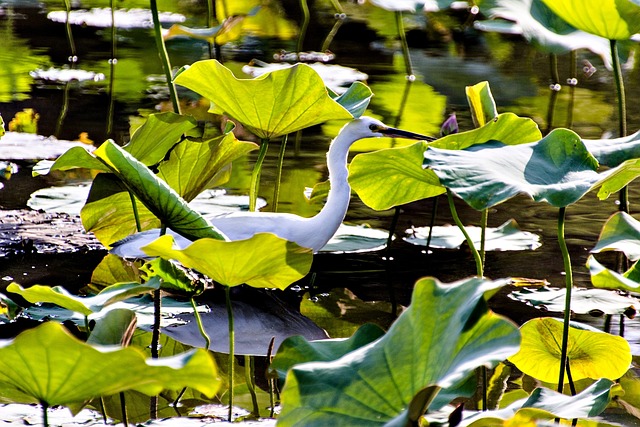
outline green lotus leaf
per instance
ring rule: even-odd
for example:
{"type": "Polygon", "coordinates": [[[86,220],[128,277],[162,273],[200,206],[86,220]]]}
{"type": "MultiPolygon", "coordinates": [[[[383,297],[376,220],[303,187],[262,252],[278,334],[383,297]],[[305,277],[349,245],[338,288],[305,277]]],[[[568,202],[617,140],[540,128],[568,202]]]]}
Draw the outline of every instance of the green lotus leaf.
{"type": "Polygon", "coordinates": [[[126,390],[135,390],[152,396],[165,389],[177,390],[187,386],[192,387],[212,398],[219,386],[215,364],[207,352],[200,349],[172,357],[157,359],[147,359],[142,350],[134,347],[94,347],[75,338],[61,325],[55,322],[47,322],[35,328],[24,332],[13,339],[0,341],[0,399],[17,403],[44,403],[50,406],[83,402],[102,395],[113,394],[126,390]]]}
{"type": "Polygon", "coordinates": [[[309,66],[302,64],[264,74],[254,79],[237,79],[230,70],[215,60],[198,61],[178,74],[174,80],[176,84],[184,86],[198,93],[212,102],[211,112],[218,114],[226,114],[235,119],[260,138],[269,139],[291,133],[333,119],[352,119],[353,117],[347,110],[330,97],[320,76],[309,66]]]}
{"type": "Polygon", "coordinates": [[[187,268],[192,268],[206,275],[213,280],[225,286],[237,286],[243,284],[258,288],[273,288],[284,289],[307,274],[311,267],[312,253],[310,249],[304,248],[269,233],[259,233],[249,239],[229,242],[213,239],[199,239],[183,250],[173,249],[173,238],[167,235],[160,237],[150,244],[142,248],[148,255],[177,260],[187,268]]]}
{"type": "Polygon", "coordinates": [[[595,417],[603,412],[611,400],[612,395],[611,389],[614,384],[610,379],[600,379],[587,388],[574,396],[568,396],[546,388],[536,388],[527,399],[520,399],[502,410],[478,412],[462,420],[458,427],[473,427],[505,425],[521,426],[535,425],[536,420],[550,420],[556,418],[570,419],[595,417]]]}
{"type": "MultiPolygon", "coordinates": [[[[196,39],[208,41],[210,43],[215,43],[219,45],[223,45],[240,37],[242,33],[242,24],[245,18],[242,14],[227,18],[222,24],[208,28],[192,28],[177,24],[172,25],[167,32],[163,36],[164,40],[168,40],[177,37],[185,36],[196,39]]],[[[256,15],[255,12],[251,14],[256,15]]]]}
{"type": "Polygon", "coordinates": [[[578,29],[611,40],[626,40],[636,33],[640,32],[640,6],[630,0],[564,0],[560,1],[550,0],[542,0],[545,5],[566,22],[578,29]]]}
{"type": "Polygon", "coordinates": [[[484,81],[472,86],[466,86],[465,90],[467,98],[471,111],[471,116],[476,127],[481,127],[498,116],[497,108],[488,82],[484,81]]]}
{"type": "MultiPolygon", "coordinates": [[[[625,291],[637,292],[640,287],[640,283],[626,276],[605,267],[601,264],[592,256],[590,256],[587,261],[586,265],[589,270],[593,286],[597,288],[614,289],[627,290],[625,291]]],[[[636,299],[636,304],[639,305],[638,302],[636,299]]],[[[621,298],[625,297],[619,296],[621,298]]]]}
{"type": "Polygon", "coordinates": [[[423,169],[421,165],[426,145],[424,142],[419,142],[407,147],[384,149],[369,153],[358,154],[349,165],[349,182],[353,189],[367,206],[377,210],[384,210],[399,205],[426,198],[436,196],[445,192],[445,188],[440,185],[437,177],[432,171],[423,169]]]}
{"type": "MultiPolygon", "coordinates": [[[[618,292],[601,289],[573,288],[571,295],[571,311],[578,314],[596,313],[601,314],[624,314],[630,310],[635,313],[634,306],[640,305],[640,301],[633,297],[621,295],[618,292]]],[[[510,298],[528,303],[534,307],[544,311],[557,312],[562,312],[564,309],[566,294],[565,288],[556,288],[543,287],[536,289],[523,288],[514,291],[509,294],[510,298]]],[[[588,263],[596,262],[591,256],[588,263]]],[[[599,286],[594,283],[595,287],[606,287],[604,286],[599,286]]]]}
{"type": "Polygon", "coordinates": [[[193,117],[181,115],[171,112],[166,112],[162,113],[154,114],[149,115],[145,123],[141,126],[132,134],[130,142],[123,147],[128,152],[140,162],[148,166],[153,165],[161,161],[173,146],[179,142],[185,133],[194,130],[197,126],[197,122],[193,117]]]}
{"type": "MultiPolygon", "coordinates": [[[[568,356],[573,382],[586,378],[598,379],[603,378],[614,380],[622,376],[630,366],[631,360],[631,352],[629,344],[624,338],[596,330],[573,322],[569,332],[567,358],[568,356]]],[[[563,324],[560,320],[552,318],[537,318],[529,321],[521,326],[522,341],[520,351],[508,359],[521,371],[543,382],[557,383],[559,372],[563,324]]],[[[565,374],[565,381],[569,380],[565,374]]]]}
{"type": "MultiPolygon", "coordinates": [[[[484,228],[485,238],[485,251],[535,250],[541,246],[539,235],[521,230],[515,220],[510,219],[498,227],[488,227],[484,228]]],[[[404,240],[412,244],[425,247],[431,232],[430,248],[458,249],[466,242],[466,238],[458,226],[448,226],[422,227],[413,227],[405,231],[408,235],[404,240]]],[[[465,229],[476,247],[480,247],[483,230],[482,227],[472,226],[465,226],[465,229]]]]}
{"type": "Polygon", "coordinates": [[[640,130],[630,135],[624,137],[609,139],[600,139],[596,140],[582,139],[587,148],[598,161],[601,166],[605,166],[613,168],[618,166],[627,160],[640,158],[640,130]]]}
{"type": "Polygon", "coordinates": [[[108,345],[129,346],[134,332],[136,328],[136,312],[125,308],[116,308],[108,311],[96,321],[95,325],[86,341],[90,345],[108,345]]]}
{"type": "Polygon", "coordinates": [[[592,253],[598,253],[606,251],[621,251],[632,261],[636,261],[640,259],[640,222],[625,212],[617,212],[610,216],[603,226],[596,244],[591,250],[592,253]]]}
{"type": "MultiPolygon", "coordinates": [[[[548,53],[561,54],[580,49],[588,49],[602,57],[609,68],[611,63],[611,53],[609,40],[577,29],[558,16],[541,0],[498,0],[495,6],[484,10],[484,13],[493,18],[500,18],[514,22],[513,26],[518,26],[511,31],[522,35],[525,39],[541,50],[548,53]]],[[[504,21],[497,20],[493,21],[484,21],[475,27],[487,31],[501,30],[491,26],[504,21]]]]}
{"type": "Polygon", "coordinates": [[[18,294],[31,303],[52,303],[66,309],[80,313],[87,316],[93,313],[101,311],[104,307],[117,302],[158,289],[160,285],[159,280],[151,280],[143,285],[137,282],[129,283],[120,283],[109,286],[105,288],[95,296],[85,297],[76,296],[70,293],[60,286],[51,287],[47,286],[37,285],[32,286],[26,289],[16,283],[12,283],[7,286],[7,291],[18,294]]]}
{"type": "Polygon", "coordinates": [[[295,336],[287,338],[280,346],[270,366],[270,368],[278,373],[279,378],[284,379],[288,370],[295,365],[308,362],[327,361],[336,360],[350,352],[370,343],[384,335],[384,330],[374,324],[368,323],[363,325],[349,339],[330,339],[314,341],[308,341],[304,338],[300,336],[295,336]]]}
{"type": "Polygon", "coordinates": [[[328,89],[330,95],[335,101],[341,105],[348,111],[349,111],[354,118],[358,118],[362,116],[366,110],[373,95],[371,89],[365,84],[359,81],[354,81],[347,90],[339,96],[328,89]]]}
{"type": "Polygon", "coordinates": [[[360,253],[379,250],[384,248],[387,244],[389,236],[389,231],[380,229],[375,229],[365,225],[348,225],[343,223],[339,227],[335,234],[319,252],[326,253],[360,253]]]}
{"type": "Polygon", "coordinates": [[[32,176],[46,175],[52,171],[57,170],[64,171],[79,168],[83,168],[106,172],[111,171],[101,161],[97,159],[86,149],[80,146],[75,146],[66,151],[53,162],[47,160],[39,162],[33,169],[32,176]]]}
{"type": "Polygon", "coordinates": [[[95,150],[95,155],[109,167],[112,171],[143,204],[169,228],[186,237],[206,237],[222,239],[222,235],[213,227],[198,213],[189,207],[186,202],[166,183],[153,174],[146,166],[139,162],[128,153],[111,141],[107,141],[95,150]]]}
{"type": "Polygon", "coordinates": [[[159,257],[145,263],[140,269],[141,274],[145,281],[147,281],[156,276],[161,280],[163,290],[171,292],[177,292],[185,294],[191,297],[201,294],[204,290],[204,282],[194,275],[189,273],[185,268],[178,264],[159,257]]]}
{"type": "Polygon", "coordinates": [[[112,254],[107,254],[94,269],[91,275],[90,283],[98,288],[102,288],[120,282],[129,282],[140,281],[138,270],[139,263],[132,263],[124,260],[124,259],[112,254]]]}
{"type": "MultiPolygon", "coordinates": [[[[294,366],[288,373],[282,395],[282,410],[277,423],[282,426],[299,425],[365,426],[380,425],[407,425],[417,422],[440,389],[455,389],[467,380],[475,367],[495,365],[517,350],[519,343],[519,333],[512,323],[488,310],[484,293],[504,285],[506,281],[492,282],[474,278],[445,285],[430,277],[416,282],[410,307],[402,313],[384,336],[368,345],[359,348],[334,361],[306,363],[294,366]]],[[[443,390],[449,402],[453,397],[449,391],[443,390]]]]}
{"type": "Polygon", "coordinates": [[[482,210],[494,206],[519,194],[527,194],[536,201],[545,201],[555,207],[565,207],[577,201],[590,190],[600,177],[596,170],[598,166],[596,159],[588,152],[578,135],[567,129],[555,129],[544,138],[537,142],[512,146],[495,141],[461,150],[446,150],[429,148],[425,153],[425,165],[434,171],[443,185],[449,188],[476,210],[482,210]]]}
{"type": "Polygon", "coordinates": [[[614,169],[610,169],[603,173],[601,178],[594,186],[594,188],[600,187],[598,191],[597,195],[600,200],[605,200],[613,193],[617,192],[634,180],[640,175],[640,159],[631,159],[624,162],[615,168],[614,169]]]}

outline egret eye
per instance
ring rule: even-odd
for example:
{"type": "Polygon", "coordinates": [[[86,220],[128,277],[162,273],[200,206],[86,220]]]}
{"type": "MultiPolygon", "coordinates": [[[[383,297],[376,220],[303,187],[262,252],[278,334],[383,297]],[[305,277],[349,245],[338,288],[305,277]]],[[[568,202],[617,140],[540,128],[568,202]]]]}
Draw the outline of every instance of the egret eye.
{"type": "Polygon", "coordinates": [[[379,129],[378,125],[374,124],[370,124],[372,125],[369,125],[369,129],[372,131],[377,132],[379,129]]]}

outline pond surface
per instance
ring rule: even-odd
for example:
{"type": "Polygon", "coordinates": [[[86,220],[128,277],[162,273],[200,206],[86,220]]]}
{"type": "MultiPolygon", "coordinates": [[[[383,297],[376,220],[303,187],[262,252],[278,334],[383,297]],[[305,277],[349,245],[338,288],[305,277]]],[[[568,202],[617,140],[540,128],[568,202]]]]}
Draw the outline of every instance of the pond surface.
{"type": "MultiPolygon", "coordinates": [[[[47,13],[61,10],[62,1],[8,1],[0,4],[0,32],[3,44],[0,54],[0,113],[6,122],[28,107],[38,113],[37,134],[73,141],[83,136],[99,144],[109,137],[122,144],[129,140],[129,130],[151,112],[171,109],[151,31],[148,27],[118,27],[114,44],[110,27],[93,25],[87,18],[82,25],[71,25],[73,48],[63,24],[47,13]],[[74,69],[94,73],[86,80],[59,81],[42,78],[49,69],[74,69]]],[[[499,112],[511,112],[533,118],[543,131],[549,129],[550,82],[549,57],[515,36],[482,33],[465,24],[469,18],[467,9],[428,15],[439,30],[422,31],[417,21],[407,20],[410,55],[416,81],[407,80],[404,60],[396,40],[394,18],[370,5],[345,4],[347,16],[330,46],[337,64],[368,74],[367,83],[375,94],[368,113],[407,130],[435,135],[450,113],[456,112],[461,131],[473,128],[463,88],[485,80],[489,81],[499,112]]],[[[475,274],[473,259],[468,249],[436,249],[431,253],[402,241],[404,230],[429,224],[434,201],[428,200],[403,206],[397,219],[396,238],[389,251],[361,254],[321,254],[314,260],[314,283],[301,283],[297,290],[312,286],[316,298],[323,298],[333,289],[347,289],[366,301],[388,300],[390,286],[399,303],[407,305],[415,279],[429,274],[447,282],[475,274]]],[[[490,210],[489,226],[496,227],[514,218],[522,229],[540,235],[542,246],[534,251],[488,252],[485,274],[491,278],[520,277],[549,281],[553,286],[564,286],[563,262],[556,241],[557,209],[519,196],[490,210]]],[[[326,179],[325,154],[330,140],[343,124],[330,123],[304,131],[300,145],[288,142],[278,209],[308,216],[319,210],[303,198],[304,188],[326,179]]],[[[613,78],[598,56],[580,50],[578,62],[589,61],[599,71],[587,78],[580,73],[573,112],[573,129],[586,139],[615,135],[617,124],[613,78]]],[[[241,77],[243,66],[253,59],[270,62],[280,50],[295,51],[295,33],[301,19],[298,2],[282,1],[269,35],[256,31],[250,36],[222,47],[224,63],[241,77]]],[[[589,274],[584,264],[605,220],[617,209],[613,198],[602,203],[591,193],[567,209],[566,237],[572,256],[577,286],[589,286],[589,274]]],[[[71,182],[78,184],[89,181],[91,177],[58,175],[31,178],[31,168],[36,161],[17,161],[20,170],[9,179],[0,179],[0,209],[25,209],[31,193],[39,189],[71,182]]],[[[61,286],[60,269],[51,261],[36,265],[36,260],[0,260],[0,275],[31,283],[34,275],[39,283],[61,286]]],[[[328,5],[316,1],[303,49],[318,51],[336,20],[328,5]]],[[[208,46],[205,42],[183,39],[167,40],[167,48],[174,69],[208,57],[208,46]]],[[[205,1],[160,1],[160,10],[172,13],[166,18],[191,26],[203,25],[205,1]]],[[[345,221],[386,229],[391,228],[396,210],[375,212],[354,196],[345,221]]],[[[246,195],[255,154],[234,164],[233,175],[224,188],[232,195],[246,195]]],[[[260,195],[269,202],[273,193],[276,160],[280,142],[274,140],[266,159],[260,195]]],[[[183,111],[206,120],[208,104],[182,89],[183,111]]],[[[557,99],[553,127],[566,126],[569,106],[568,90],[565,86],[557,99]]],[[[69,280],[85,284],[101,253],[81,260],[85,271],[69,271],[69,280]]],[[[456,204],[464,224],[478,225],[481,215],[460,202],[456,204]]],[[[440,198],[435,224],[452,224],[445,198],[440,198]]],[[[634,131],[640,121],[640,103],[629,102],[629,128],[634,131]]],[[[353,154],[391,145],[366,141],[354,145],[353,154]]],[[[558,57],[561,80],[570,77],[568,56],[558,57]]],[[[74,9],[108,6],[107,1],[78,1],[74,9]]],[[[628,328],[637,351],[639,334],[636,321],[630,321],[628,328]]],[[[628,94],[638,93],[638,78],[628,78],[628,94]]],[[[148,1],[126,1],[126,7],[148,7],[148,1]]],[[[640,192],[635,185],[631,189],[632,212],[640,192]]],[[[637,66],[629,63],[628,77],[637,77],[637,66]]],[[[503,310],[525,310],[520,304],[503,310]]]]}

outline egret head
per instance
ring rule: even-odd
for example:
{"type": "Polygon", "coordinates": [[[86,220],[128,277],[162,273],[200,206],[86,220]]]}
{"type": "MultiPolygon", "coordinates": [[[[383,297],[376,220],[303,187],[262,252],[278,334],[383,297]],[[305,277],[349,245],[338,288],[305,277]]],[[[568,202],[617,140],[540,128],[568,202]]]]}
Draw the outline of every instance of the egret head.
{"type": "Polygon", "coordinates": [[[426,140],[433,141],[435,138],[394,128],[386,125],[380,121],[370,117],[365,116],[354,120],[347,125],[344,130],[350,132],[355,141],[355,139],[378,137],[402,138],[420,140],[426,140]]]}

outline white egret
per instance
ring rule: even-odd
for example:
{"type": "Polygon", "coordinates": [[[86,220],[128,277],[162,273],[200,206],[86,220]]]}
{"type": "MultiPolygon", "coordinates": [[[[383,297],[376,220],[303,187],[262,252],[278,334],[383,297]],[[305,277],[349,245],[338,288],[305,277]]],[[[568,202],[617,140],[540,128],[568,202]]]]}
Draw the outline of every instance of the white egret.
{"type": "MultiPolygon", "coordinates": [[[[247,239],[258,233],[272,233],[284,239],[317,252],[331,239],[344,219],[347,212],[351,193],[348,177],[347,161],[350,145],[363,138],[384,137],[403,138],[421,140],[434,140],[434,138],[390,127],[375,119],[368,117],[361,117],[346,124],[330,145],[327,155],[330,188],[326,203],[317,215],[307,218],[288,213],[252,212],[236,212],[207,218],[211,224],[231,241],[247,239]]],[[[160,235],[160,228],[134,234],[113,244],[110,253],[129,258],[143,258],[148,257],[140,248],[150,243],[160,235]]],[[[172,235],[178,247],[184,248],[190,244],[190,240],[168,229],[166,233],[172,235]]]]}

